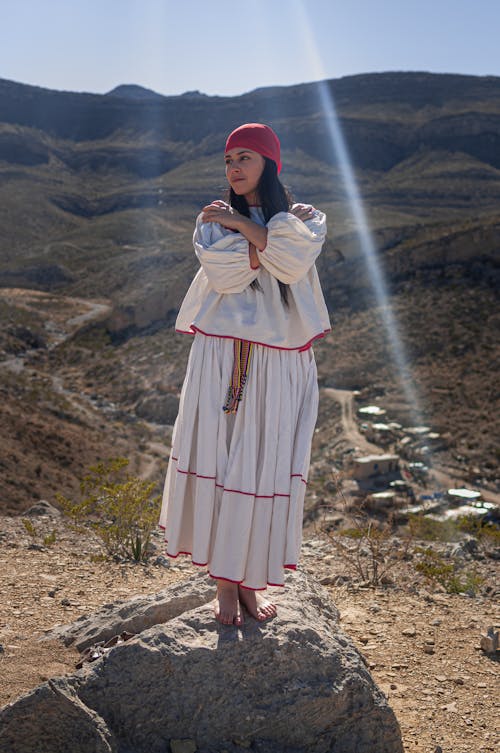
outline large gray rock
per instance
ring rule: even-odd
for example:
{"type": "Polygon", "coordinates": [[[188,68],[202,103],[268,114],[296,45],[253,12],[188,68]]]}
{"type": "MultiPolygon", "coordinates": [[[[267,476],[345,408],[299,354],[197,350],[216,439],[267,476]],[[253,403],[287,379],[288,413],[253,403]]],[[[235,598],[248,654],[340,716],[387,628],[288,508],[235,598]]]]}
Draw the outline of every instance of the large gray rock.
{"type": "MultiPolygon", "coordinates": [[[[116,753],[168,753],[172,750],[195,750],[201,753],[230,753],[247,749],[267,753],[403,753],[399,725],[386,700],[373,681],[360,654],[338,627],[338,614],[325,591],[302,574],[288,574],[285,592],[272,593],[278,605],[278,617],[262,624],[247,616],[242,629],[216,624],[211,603],[205,603],[149,628],[110,650],[108,654],[71,676],[50,681],[0,712],[0,749],[15,753],[89,753],[105,751],[116,753]],[[83,734],[74,734],[80,718],[83,734]],[[41,722],[49,716],[51,724],[41,722]]],[[[177,600],[183,588],[192,590],[192,581],[174,587],[177,600]]],[[[213,597],[213,586],[205,592],[208,600],[213,597]]]]}
{"type": "Polygon", "coordinates": [[[176,584],[155,594],[138,596],[125,600],[119,600],[105,605],[95,613],[89,616],[82,616],[72,623],[55,628],[46,632],[42,640],[60,638],[66,646],[73,645],[81,652],[92,644],[102,641],[106,641],[124,631],[137,634],[154,625],[167,622],[180,615],[212,600],[215,593],[214,582],[202,572],[187,581],[176,584]]]}
{"type": "Polygon", "coordinates": [[[4,753],[67,753],[75,751],[79,753],[118,753],[114,737],[98,714],[80,701],[71,684],[60,677],[54,681],[50,680],[9,706],[0,711],[0,750],[4,753]]]}

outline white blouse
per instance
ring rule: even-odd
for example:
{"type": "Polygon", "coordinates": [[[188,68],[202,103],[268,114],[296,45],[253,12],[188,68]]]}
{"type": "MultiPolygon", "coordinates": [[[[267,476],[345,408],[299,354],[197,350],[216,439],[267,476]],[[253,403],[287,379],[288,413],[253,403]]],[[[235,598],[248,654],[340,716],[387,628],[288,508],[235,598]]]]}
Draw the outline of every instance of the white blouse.
{"type": "MultiPolygon", "coordinates": [[[[197,331],[206,335],[244,339],[275,348],[304,350],[331,328],[329,318],[315,264],[326,236],[326,219],[324,214],[317,209],[306,223],[289,212],[281,212],[273,216],[267,224],[268,233],[266,249],[257,251],[261,266],[253,268],[250,261],[248,242],[242,234],[227,229],[216,223],[203,223],[200,214],[197,219],[193,240],[195,251],[201,265],[186,294],[177,317],[175,328],[178,332],[193,334],[197,331]],[[281,300],[278,280],[289,285],[287,308],[281,300]],[[262,290],[251,288],[250,283],[257,278],[262,290]]],[[[257,207],[250,207],[252,221],[265,226],[261,209],[257,207]]]]}

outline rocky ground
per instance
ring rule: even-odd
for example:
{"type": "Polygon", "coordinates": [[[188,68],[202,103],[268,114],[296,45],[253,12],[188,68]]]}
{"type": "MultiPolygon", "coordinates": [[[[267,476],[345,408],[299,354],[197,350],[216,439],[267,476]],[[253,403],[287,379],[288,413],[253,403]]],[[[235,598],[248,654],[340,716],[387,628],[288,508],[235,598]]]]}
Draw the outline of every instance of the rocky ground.
{"type": "MultiPolygon", "coordinates": [[[[466,570],[475,572],[478,586],[467,595],[447,593],[444,588],[427,579],[415,569],[419,548],[427,547],[429,542],[412,541],[405,556],[396,556],[382,586],[372,587],[361,581],[332,540],[324,534],[319,522],[305,533],[301,566],[325,585],[341,615],[341,624],[366,659],[375,680],[387,696],[400,724],[406,753],[487,753],[497,750],[500,739],[495,703],[500,689],[498,660],[480,649],[480,638],[490,626],[499,627],[497,566],[493,551],[480,543],[479,548],[461,547],[444,543],[431,545],[445,557],[452,548],[466,570]]],[[[196,571],[187,559],[167,560],[162,557],[161,533],[154,534],[155,554],[148,565],[100,560],[101,546],[97,538],[72,531],[56,510],[47,515],[27,515],[33,526],[31,535],[20,517],[3,517],[0,556],[0,586],[3,596],[0,617],[0,704],[6,704],[50,677],[72,673],[79,658],[78,652],[55,641],[38,640],[55,625],[68,623],[110,602],[139,594],[154,593],[196,571]],[[43,538],[55,530],[55,542],[44,545],[43,538]]]]}

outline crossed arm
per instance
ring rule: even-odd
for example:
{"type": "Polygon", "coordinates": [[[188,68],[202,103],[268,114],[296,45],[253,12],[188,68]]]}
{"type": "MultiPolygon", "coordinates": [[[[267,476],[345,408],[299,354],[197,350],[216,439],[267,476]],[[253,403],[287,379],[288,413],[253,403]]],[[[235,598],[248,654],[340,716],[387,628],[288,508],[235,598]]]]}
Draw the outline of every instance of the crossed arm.
{"type": "MultiPolygon", "coordinates": [[[[268,232],[267,227],[258,224],[238,212],[228,204],[221,200],[216,200],[202,209],[202,218],[203,222],[216,222],[227,228],[237,231],[246,238],[250,245],[250,262],[252,269],[261,266],[256,249],[263,250],[267,244],[267,236],[268,232]]],[[[296,216],[303,221],[310,219],[314,212],[313,206],[302,204],[296,204],[293,208],[287,211],[296,216]]]]}

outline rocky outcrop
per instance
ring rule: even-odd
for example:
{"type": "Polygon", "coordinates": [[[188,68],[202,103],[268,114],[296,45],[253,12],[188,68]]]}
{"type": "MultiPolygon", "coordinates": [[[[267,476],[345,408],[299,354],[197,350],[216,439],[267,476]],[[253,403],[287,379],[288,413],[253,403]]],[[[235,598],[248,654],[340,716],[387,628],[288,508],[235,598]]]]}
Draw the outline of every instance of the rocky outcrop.
{"type": "MultiPolygon", "coordinates": [[[[173,608],[162,613],[163,621],[146,628],[125,643],[118,644],[94,664],[88,664],[72,676],[49,681],[0,711],[0,748],[15,753],[41,753],[106,751],[116,753],[163,753],[180,750],[214,753],[248,750],[277,753],[399,753],[403,751],[398,723],[383,694],[375,685],[360,654],[339,628],[338,613],[324,590],[303,575],[290,573],[284,590],[272,594],[278,605],[278,618],[260,624],[247,615],[242,629],[216,624],[212,611],[213,583],[203,576],[162,592],[166,605],[170,594],[173,608]]],[[[132,623],[116,620],[124,604],[107,607],[113,631],[132,623]]],[[[136,601],[131,612],[148,611],[136,601]]],[[[96,629],[93,637],[104,633],[96,629]]]]}
{"type": "Polygon", "coordinates": [[[45,633],[44,640],[57,638],[63,641],[66,646],[74,645],[81,652],[93,644],[102,641],[106,641],[123,631],[138,634],[155,625],[166,623],[181,615],[209,602],[213,597],[213,583],[201,572],[197,577],[174,585],[156,594],[137,596],[127,600],[120,600],[105,605],[93,615],[81,617],[71,624],[60,626],[45,633]]]}

